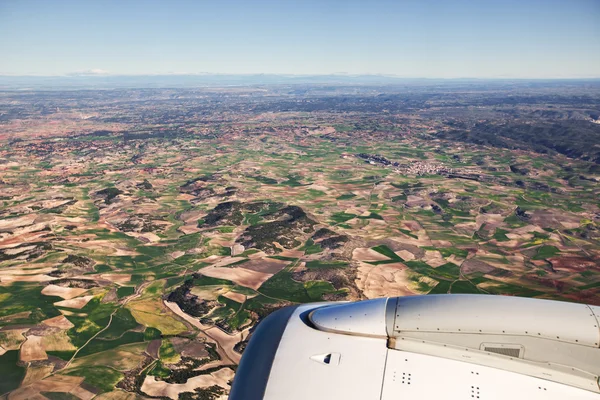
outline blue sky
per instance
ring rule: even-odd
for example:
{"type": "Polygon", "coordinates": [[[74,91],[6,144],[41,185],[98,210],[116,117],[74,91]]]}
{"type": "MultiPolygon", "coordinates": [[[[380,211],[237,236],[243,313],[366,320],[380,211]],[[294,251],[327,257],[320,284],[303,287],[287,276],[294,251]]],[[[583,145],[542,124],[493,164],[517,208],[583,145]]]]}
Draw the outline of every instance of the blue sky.
{"type": "Polygon", "coordinates": [[[468,77],[481,78],[515,77],[534,78],[600,77],[600,0],[346,0],[246,1],[218,0],[208,1],[154,0],[0,0],[0,74],[21,75],[64,75],[74,73],[147,74],[186,73],[382,74],[410,77],[446,78],[468,77]]]}

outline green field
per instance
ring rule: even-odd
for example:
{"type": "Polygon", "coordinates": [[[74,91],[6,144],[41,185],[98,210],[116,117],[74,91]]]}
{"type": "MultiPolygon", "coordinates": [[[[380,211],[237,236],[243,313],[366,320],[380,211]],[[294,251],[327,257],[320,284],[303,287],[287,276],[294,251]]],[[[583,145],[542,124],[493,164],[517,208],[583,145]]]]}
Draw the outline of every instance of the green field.
{"type": "Polygon", "coordinates": [[[381,245],[374,247],[371,249],[391,259],[392,260],[403,261],[401,257],[398,256],[395,252],[385,245],[381,245]]]}
{"type": "Polygon", "coordinates": [[[536,254],[533,258],[537,260],[540,260],[553,257],[560,253],[560,250],[554,246],[542,246],[537,249],[537,253],[536,254]]]}
{"type": "Polygon", "coordinates": [[[120,298],[132,295],[134,292],[135,294],[135,287],[131,286],[122,286],[124,287],[119,287],[117,290],[117,294],[119,298],[120,298]]]}
{"type": "Polygon", "coordinates": [[[17,364],[19,360],[19,351],[13,350],[5,352],[0,358],[0,393],[5,393],[13,390],[20,386],[21,381],[25,375],[26,369],[23,367],[17,364]]]}
{"type": "Polygon", "coordinates": [[[110,326],[99,335],[96,338],[106,340],[111,340],[116,339],[120,337],[126,332],[137,327],[139,325],[135,320],[128,309],[124,308],[119,308],[113,316],[110,326]]]}
{"type": "Polygon", "coordinates": [[[123,374],[110,368],[104,367],[83,367],[67,371],[69,375],[80,376],[84,377],[86,383],[98,389],[102,392],[109,392],[113,390],[118,382],[123,378],[123,374]]]}

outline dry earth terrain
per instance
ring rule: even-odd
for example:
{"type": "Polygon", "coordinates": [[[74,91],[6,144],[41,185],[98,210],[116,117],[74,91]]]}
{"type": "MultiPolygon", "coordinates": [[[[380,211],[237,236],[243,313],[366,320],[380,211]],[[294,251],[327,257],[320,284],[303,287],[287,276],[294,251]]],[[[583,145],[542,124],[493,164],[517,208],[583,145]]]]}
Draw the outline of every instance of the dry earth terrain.
{"type": "Polygon", "coordinates": [[[549,115],[561,124],[586,124],[586,116],[597,108],[597,92],[581,87],[582,97],[547,97],[553,89],[525,89],[518,105],[502,103],[509,93],[488,91],[485,98],[468,88],[457,94],[471,110],[436,89],[404,95],[403,88],[312,88],[304,97],[279,87],[265,89],[245,88],[40,92],[0,92],[0,394],[9,399],[132,399],[138,397],[225,399],[242,352],[255,324],[275,309],[295,303],[443,293],[472,293],[523,296],[600,304],[600,170],[590,155],[546,153],[512,143],[510,148],[460,135],[462,128],[474,133],[484,121],[540,121],[538,115],[549,115]],[[549,103],[566,117],[546,112],[549,103]]]}

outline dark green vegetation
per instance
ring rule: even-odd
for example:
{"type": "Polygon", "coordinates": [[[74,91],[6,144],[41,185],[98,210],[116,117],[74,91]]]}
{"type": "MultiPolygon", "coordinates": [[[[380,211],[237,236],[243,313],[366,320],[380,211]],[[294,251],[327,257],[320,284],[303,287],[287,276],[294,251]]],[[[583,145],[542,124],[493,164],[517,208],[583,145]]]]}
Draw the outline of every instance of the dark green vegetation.
{"type": "Polygon", "coordinates": [[[122,338],[126,332],[140,326],[135,320],[128,309],[124,308],[118,308],[113,316],[110,326],[100,334],[90,343],[94,343],[98,338],[97,343],[109,343],[116,339],[122,338]]]}
{"type": "Polygon", "coordinates": [[[465,258],[468,256],[468,251],[464,249],[452,248],[453,247],[447,248],[442,248],[430,247],[424,246],[423,249],[428,250],[436,250],[440,252],[443,257],[449,257],[452,255],[454,255],[458,257],[465,258]]]}
{"type": "Polygon", "coordinates": [[[438,282],[438,283],[434,288],[430,290],[428,294],[446,294],[450,292],[450,288],[453,282],[442,280],[438,282]]]}
{"type": "Polygon", "coordinates": [[[119,195],[123,193],[122,191],[114,187],[110,187],[105,189],[104,189],[97,192],[96,195],[103,198],[106,204],[110,204],[113,199],[115,198],[119,195]]]}
{"type": "Polygon", "coordinates": [[[356,217],[356,216],[357,215],[348,213],[342,212],[337,212],[332,215],[331,218],[335,223],[343,223],[348,221],[356,217]]]}
{"type": "Polygon", "coordinates": [[[553,257],[560,253],[560,250],[553,246],[542,246],[537,249],[536,255],[532,258],[537,259],[544,259],[553,257]]]}
{"type": "Polygon", "coordinates": [[[266,215],[271,221],[251,225],[245,230],[237,241],[245,247],[259,249],[269,254],[275,254],[279,249],[272,243],[277,242],[285,248],[291,249],[300,245],[296,238],[299,234],[305,234],[311,232],[316,222],[310,219],[306,214],[302,208],[295,206],[287,206],[266,215]]]}
{"type": "MultiPolygon", "coordinates": [[[[191,288],[198,282],[199,287],[203,279],[208,284],[218,284],[224,280],[212,280],[215,278],[205,277],[202,275],[196,275],[193,277],[197,277],[200,279],[187,279],[184,283],[169,294],[168,299],[169,301],[177,303],[182,310],[188,314],[193,316],[200,317],[208,313],[211,308],[210,303],[206,302],[194,295],[190,293],[191,288]]],[[[225,282],[232,284],[232,282],[224,281],[225,282]]]]}
{"type": "Polygon", "coordinates": [[[294,187],[301,186],[303,185],[300,180],[301,180],[301,177],[296,175],[288,175],[287,177],[288,179],[287,180],[280,183],[282,185],[294,187]]]}
{"type": "Polygon", "coordinates": [[[323,249],[319,244],[315,244],[313,239],[309,239],[306,243],[301,249],[302,251],[303,249],[306,255],[315,254],[319,253],[323,251],[323,249]]]}
{"type": "Polygon", "coordinates": [[[20,385],[21,381],[25,375],[25,368],[17,364],[19,360],[19,352],[13,349],[12,351],[8,351],[0,357],[0,393],[5,393],[17,388],[20,385]]]}
{"type": "Polygon", "coordinates": [[[426,263],[422,261],[408,261],[404,263],[412,270],[422,275],[428,276],[434,279],[449,280],[455,280],[459,278],[459,266],[452,263],[447,263],[437,268],[433,268],[426,263]]]}
{"type": "Polygon", "coordinates": [[[395,252],[385,245],[381,245],[379,246],[373,247],[372,250],[373,250],[391,259],[391,260],[395,260],[402,261],[402,260],[399,256],[395,254],[395,252]]]}
{"type": "MultiPolygon", "coordinates": [[[[303,283],[295,281],[291,273],[285,270],[283,270],[272,277],[263,284],[259,290],[259,292],[271,298],[284,300],[301,303],[319,301],[324,294],[337,292],[329,282],[309,282],[303,283]]],[[[314,262],[309,268],[338,268],[344,266],[339,264],[323,263],[314,262]]]]}
{"type": "MultiPolygon", "coordinates": [[[[600,164],[600,149],[592,145],[600,140],[600,124],[590,124],[587,119],[580,120],[555,120],[550,123],[541,121],[534,124],[512,123],[499,125],[493,122],[478,123],[471,127],[469,131],[463,130],[453,130],[448,132],[440,133],[438,137],[446,139],[467,142],[482,145],[489,145],[502,148],[532,150],[544,154],[551,152],[557,152],[575,158],[579,158],[600,164]]],[[[547,111],[551,117],[560,111],[547,111]]]]}
{"type": "Polygon", "coordinates": [[[508,241],[509,239],[506,235],[507,232],[508,234],[508,231],[499,228],[497,229],[496,229],[494,234],[493,237],[495,239],[498,241],[502,242],[504,241],[508,241]]]}
{"type": "Polygon", "coordinates": [[[282,205],[278,203],[263,201],[248,203],[242,203],[238,201],[233,201],[229,202],[224,202],[219,204],[208,213],[202,220],[200,226],[207,227],[229,225],[239,226],[246,221],[250,223],[257,223],[262,220],[265,215],[271,215],[279,209],[282,205]]]}
{"type": "Polygon", "coordinates": [[[250,176],[250,178],[254,179],[259,182],[265,184],[270,185],[274,185],[278,183],[277,180],[270,178],[262,176],[250,176]]]}
{"type": "Polygon", "coordinates": [[[254,248],[272,254],[278,251],[273,242],[277,242],[287,249],[300,245],[295,238],[298,234],[310,232],[315,222],[308,217],[302,208],[295,206],[285,206],[280,203],[266,202],[243,203],[237,202],[226,202],[218,205],[203,218],[199,226],[204,227],[211,227],[219,225],[231,225],[238,226],[244,223],[250,224],[239,238],[238,242],[247,248],[254,248]]]}
{"type": "Polygon", "coordinates": [[[125,297],[131,295],[135,292],[135,287],[131,286],[122,286],[124,287],[119,287],[117,290],[117,294],[119,298],[125,297]]]}
{"type": "Polygon", "coordinates": [[[57,316],[61,313],[54,307],[53,303],[63,299],[59,297],[41,295],[42,287],[33,283],[16,282],[8,286],[0,286],[0,295],[3,299],[0,311],[0,318],[8,315],[26,312],[32,312],[28,316],[11,320],[11,323],[17,324],[28,323],[38,323],[45,319],[57,316]]]}

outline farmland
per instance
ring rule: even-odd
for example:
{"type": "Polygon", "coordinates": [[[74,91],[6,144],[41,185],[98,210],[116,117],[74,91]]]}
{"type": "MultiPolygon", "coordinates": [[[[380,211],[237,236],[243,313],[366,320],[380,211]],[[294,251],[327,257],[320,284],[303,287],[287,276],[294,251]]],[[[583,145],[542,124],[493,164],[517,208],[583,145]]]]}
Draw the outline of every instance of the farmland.
{"type": "MultiPolygon", "coordinates": [[[[541,124],[539,113],[551,106],[558,123],[574,128],[585,123],[586,140],[599,130],[590,120],[598,116],[600,88],[591,83],[577,88],[511,87],[310,87],[305,95],[289,94],[289,88],[118,89],[103,91],[0,91],[0,392],[17,397],[78,398],[143,396],[225,398],[237,363],[254,326],[269,313],[290,304],[320,301],[355,300],[385,296],[457,293],[502,294],[600,304],[600,170],[595,157],[577,142],[568,151],[537,143],[529,125],[541,124]],[[507,130],[516,123],[528,135],[522,144],[507,130]],[[507,119],[512,122],[500,129],[501,139],[491,140],[490,131],[507,119]],[[502,101],[515,93],[526,94],[518,104],[508,105],[502,101]],[[43,113],[36,107],[37,101],[49,104],[43,113]],[[481,89],[490,99],[483,103],[481,89]],[[549,96],[558,90],[564,97],[549,96]]],[[[544,137],[557,132],[545,128],[544,137]]]]}

